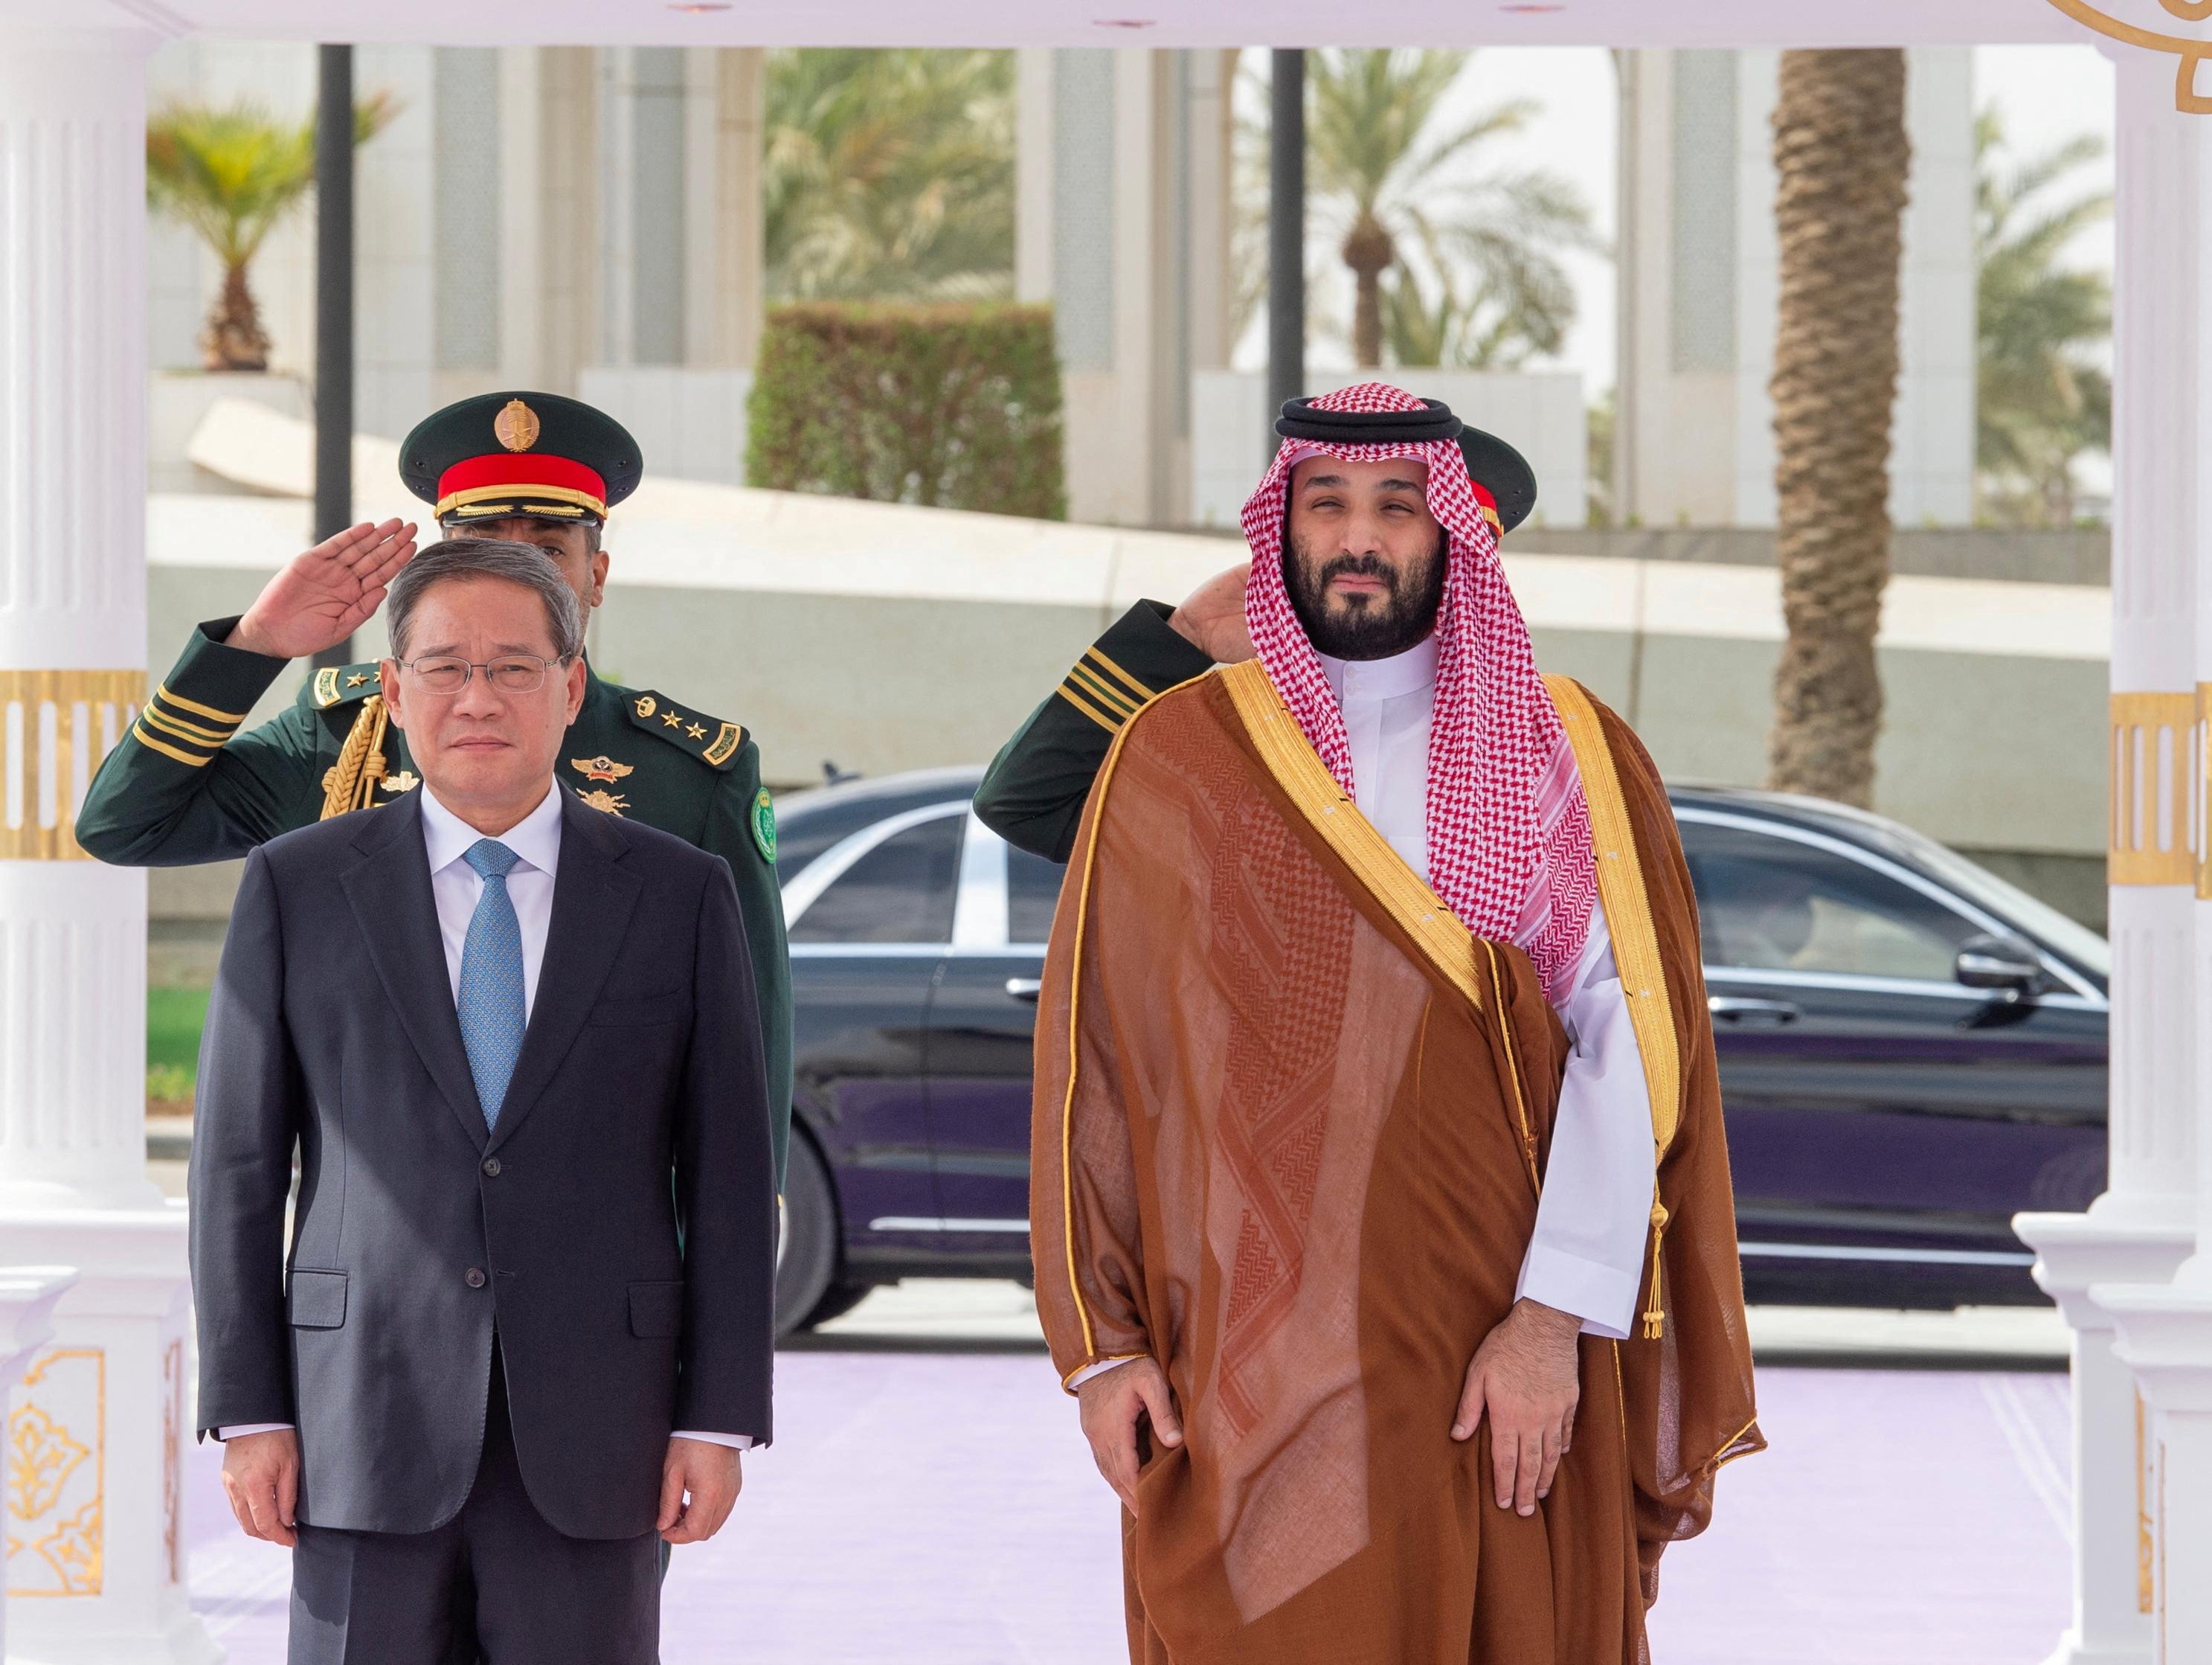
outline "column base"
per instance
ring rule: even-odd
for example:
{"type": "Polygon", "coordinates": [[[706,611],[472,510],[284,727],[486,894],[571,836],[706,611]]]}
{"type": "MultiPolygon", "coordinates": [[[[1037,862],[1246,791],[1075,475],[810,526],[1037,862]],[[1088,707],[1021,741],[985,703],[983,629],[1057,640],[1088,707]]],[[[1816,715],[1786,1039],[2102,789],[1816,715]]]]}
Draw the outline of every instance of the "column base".
{"type": "Polygon", "coordinates": [[[2154,1473],[2150,1507],[2156,1540],[2155,1626],[2160,1646],[2157,1657],[2170,1665],[2212,1658],[2212,1588],[2197,1574],[2212,1561],[2212,1287],[2178,1281],[2163,1284],[2098,1285],[2091,1296],[2111,1314],[2118,1333],[2117,1356],[2131,1369],[2154,1414],[2154,1473]]]}
{"type": "Polygon", "coordinates": [[[52,1340],[33,1355],[9,1406],[9,1443],[15,1467],[8,1492],[6,1579],[10,1665],[215,1665],[223,1655],[189,1607],[182,1454],[191,1430],[186,1220],[181,1206],[154,1211],[0,1211],[0,1266],[35,1258],[76,1268],[78,1279],[54,1308],[52,1340]]]}
{"type": "Polygon", "coordinates": [[[2111,1646],[2085,1644],[2075,1631],[2069,1631],[2062,1638],[2057,1650],[2044,1661],[2042,1665],[2149,1665],[2154,1655],[2148,1643],[2141,1647],[2122,1644],[2111,1646]]]}
{"type": "Polygon", "coordinates": [[[2039,1254],[2033,1275],[2073,1328],[2074,1620],[2045,1665],[2151,1665],[2156,1647],[2154,1628],[2142,1601],[2146,1568],[2141,1488],[2143,1473],[2136,1383],[2114,1354],[2113,1320],[2090,1296],[2092,1287],[2122,1279],[2148,1284],[2169,1278],[2195,1242],[2187,1209],[2108,1195],[2086,1214],[2026,1214],[2014,1217],[2014,1229],[2039,1254]]]}

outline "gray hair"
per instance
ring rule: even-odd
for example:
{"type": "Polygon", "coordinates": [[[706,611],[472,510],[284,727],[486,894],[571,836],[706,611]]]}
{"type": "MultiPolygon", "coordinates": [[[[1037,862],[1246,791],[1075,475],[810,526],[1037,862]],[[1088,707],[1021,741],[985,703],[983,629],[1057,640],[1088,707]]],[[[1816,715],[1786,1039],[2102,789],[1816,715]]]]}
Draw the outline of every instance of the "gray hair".
{"type": "Polygon", "coordinates": [[[389,631],[394,659],[405,660],[416,608],[430,589],[442,582],[490,578],[513,582],[534,592],[544,604],[556,658],[564,662],[580,654],[585,641],[582,607],[573,589],[550,558],[536,546],[491,540],[461,538],[440,541],[421,551],[402,567],[389,586],[389,631]]]}

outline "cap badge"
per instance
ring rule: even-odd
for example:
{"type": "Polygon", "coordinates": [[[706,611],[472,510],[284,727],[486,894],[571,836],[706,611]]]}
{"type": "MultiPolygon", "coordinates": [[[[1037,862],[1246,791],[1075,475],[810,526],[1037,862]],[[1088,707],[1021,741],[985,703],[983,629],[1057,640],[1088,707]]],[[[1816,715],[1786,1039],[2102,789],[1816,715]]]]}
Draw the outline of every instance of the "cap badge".
{"type": "Polygon", "coordinates": [[[502,407],[493,424],[495,436],[504,448],[512,452],[527,451],[535,442],[541,430],[540,422],[536,413],[521,399],[513,399],[502,407]]]}
{"type": "Polygon", "coordinates": [[[634,772],[634,766],[618,762],[602,753],[592,759],[570,759],[570,767],[586,775],[587,780],[615,783],[634,772]]]}

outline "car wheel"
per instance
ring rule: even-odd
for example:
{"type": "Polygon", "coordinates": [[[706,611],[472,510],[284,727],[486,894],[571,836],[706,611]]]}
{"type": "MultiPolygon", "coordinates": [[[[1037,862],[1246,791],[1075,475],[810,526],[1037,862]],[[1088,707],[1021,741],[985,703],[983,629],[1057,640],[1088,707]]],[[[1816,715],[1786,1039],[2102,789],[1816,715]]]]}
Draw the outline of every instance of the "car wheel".
{"type": "Polygon", "coordinates": [[[795,1130],[789,1146],[776,1278],[776,1332],[779,1339],[792,1333],[805,1322],[831,1287],[839,1257],[836,1204],[826,1169],[810,1139],[795,1130]]]}
{"type": "Polygon", "coordinates": [[[851,1311],[878,1286],[872,1283],[839,1281],[832,1284],[803,1321],[801,1328],[810,1331],[851,1311]]]}

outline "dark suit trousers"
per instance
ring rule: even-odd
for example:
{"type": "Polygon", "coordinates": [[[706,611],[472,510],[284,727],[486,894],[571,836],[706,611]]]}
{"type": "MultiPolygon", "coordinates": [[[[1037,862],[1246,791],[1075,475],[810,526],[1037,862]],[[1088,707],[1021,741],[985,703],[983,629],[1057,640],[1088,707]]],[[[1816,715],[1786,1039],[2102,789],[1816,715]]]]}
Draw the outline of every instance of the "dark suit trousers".
{"type": "Polygon", "coordinates": [[[545,1521],[527,1496],[515,1454],[501,1358],[495,1345],[482,1458],[470,1495],[454,1519],[426,1534],[386,1534],[300,1526],[295,1554],[288,1665],[440,1665],[454,1653],[479,1656],[489,1665],[656,1665],[659,1615],[658,1534],[607,1540],[568,1538],[545,1521]],[[454,1633],[457,1617],[465,1624],[473,1605],[475,1646],[454,1633]]]}

